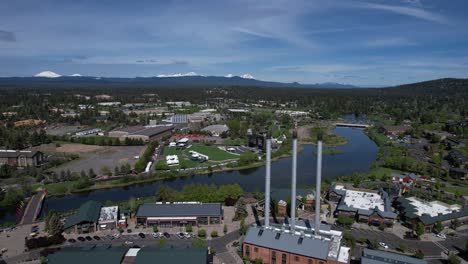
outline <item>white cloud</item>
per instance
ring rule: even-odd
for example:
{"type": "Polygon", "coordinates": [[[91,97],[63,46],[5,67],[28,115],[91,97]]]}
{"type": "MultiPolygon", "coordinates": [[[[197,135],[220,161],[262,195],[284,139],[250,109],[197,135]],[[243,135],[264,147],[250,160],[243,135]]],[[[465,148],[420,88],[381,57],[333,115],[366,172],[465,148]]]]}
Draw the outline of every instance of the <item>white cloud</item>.
{"type": "Polygon", "coordinates": [[[403,46],[412,46],[419,45],[419,43],[402,37],[395,37],[391,38],[383,38],[370,40],[363,43],[364,46],[373,47],[382,47],[403,46]]]}
{"type": "Polygon", "coordinates": [[[377,10],[386,11],[398,14],[430,21],[435,22],[442,24],[449,23],[445,16],[427,11],[421,8],[401,6],[372,3],[365,3],[359,2],[361,3],[355,3],[350,6],[361,8],[372,9],[377,10]]]}

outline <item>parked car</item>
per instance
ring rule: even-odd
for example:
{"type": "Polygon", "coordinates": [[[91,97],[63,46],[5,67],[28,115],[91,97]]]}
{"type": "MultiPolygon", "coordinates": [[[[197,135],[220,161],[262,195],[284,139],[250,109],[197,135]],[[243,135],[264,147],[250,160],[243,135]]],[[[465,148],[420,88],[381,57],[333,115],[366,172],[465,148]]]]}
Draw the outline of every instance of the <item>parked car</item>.
{"type": "Polygon", "coordinates": [[[93,240],[91,236],[86,236],[85,239],[89,241],[93,240]]]}
{"type": "Polygon", "coordinates": [[[159,233],[155,232],[151,233],[152,237],[155,238],[159,238],[160,237],[159,233]]]}
{"type": "Polygon", "coordinates": [[[192,235],[189,233],[185,232],[183,233],[185,238],[188,239],[192,238],[192,235]]]}
{"type": "Polygon", "coordinates": [[[77,241],[74,239],[68,239],[68,242],[70,243],[74,243],[77,241]]]}
{"type": "Polygon", "coordinates": [[[169,238],[170,238],[170,234],[167,232],[165,232],[163,233],[164,237],[169,238]]]}
{"type": "Polygon", "coordinates": [[[85,238],[80,236],[76,239],[82,242],[86,241],[85,240],[85,238]]]}
{"type": "Polygon", "coordinates": [[[389,248],[387,244],[383,242],[379,242],[379,245],[384,248],[387,249],[389,248]]]}
{"type": "Polygon", "coordinates": [[[131,241],[128,241],[128,240],[123,243],[126,245],[131,245],[135,242],[131,241]]]}
{"type": "Polygon", "coordinates": [[[102,239],[98,236],[96,235],[92,237],[94,238],[93,239],[97,240],[101,240],[102,239]]]}
{"type": "Polygon", "coordinates": [[[176,234],[178,238],[183,239],[185,238],[185,236],[183,232],[179,232],[176,234]]]}
{"type": "Polygon", "coordinates": [[[118,233],[117,233],[112,236],[116,239],[119,239],[121,235],[118,233]]]}
{"type": "Polygon", "coordinates": [[[144,233],[139,233],[138,236],[143,239],[146,237],[144,233]]]}
{"type": "Polygon", "coordinates": [[[442,239],[446,239],[446,235],[442,233],[440,233],[435,236],[442,239]]]}

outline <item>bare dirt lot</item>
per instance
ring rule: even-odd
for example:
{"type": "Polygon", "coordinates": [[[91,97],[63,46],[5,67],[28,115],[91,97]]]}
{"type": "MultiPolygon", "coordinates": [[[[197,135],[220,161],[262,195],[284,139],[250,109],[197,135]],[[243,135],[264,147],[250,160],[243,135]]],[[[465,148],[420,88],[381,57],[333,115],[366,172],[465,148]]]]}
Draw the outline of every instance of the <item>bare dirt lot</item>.
{"type": "Polygon", "coordinates": [[[61,166],[53,171],[57,172],[70,170],[72,172],[81,172],[81,170],[88,171],[92,168],[96,173],[100,172],[101,168],[105,166],[112,170],[115,166],[119,166],[123,164],[129,164],[133,166],[137,160],[134,156],[140,156],[144,150],[146,146],[101,146],[77,144],[65,144],[57,148],[56,147],[56,152],[66,153],[70,154],[74,153],[79,155],[80,159],[61,166]]]}

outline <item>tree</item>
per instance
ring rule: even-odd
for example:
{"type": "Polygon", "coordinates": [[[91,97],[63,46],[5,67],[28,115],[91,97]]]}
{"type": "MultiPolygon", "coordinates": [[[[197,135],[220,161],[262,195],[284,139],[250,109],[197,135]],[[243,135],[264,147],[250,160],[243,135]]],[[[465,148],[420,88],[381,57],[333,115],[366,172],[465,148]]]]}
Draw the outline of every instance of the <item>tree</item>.
{"type": "Polygon", "coordinates": [[[218,237],[218,232],[215,230],[213,230],[210,235],[212,236],[210,237],[218,237]]]}
{"type": "Polygon", "coordinates": [[[86,174],[84,170],[81,170],[80,173],[80,177],[82,178],[86,177],[86,174]]]}
{"type": "Polygon", "coordinates": [[[53,236],[53,235],[60,234],[62,230],[62,226],[59,215],[55,212],[49,212],[49,213],[46,218],[45,224],[45,228],[48,233],[53,236]]]}
{"type": "Polygon", "coordinates": [[[419,248],[415,253],[414,257],[421,259],[424,259],[424,254],[419,248]]]}
{"type": "Polygon", "coordinates": [[[239,160],[238,162],[240,166],[248,165],[249,164],[254,162],[258,160],[258,156],[254,152],[248,151],[247,151],[243,153],[239,156],[239,160]]]}
{"type": "Polygon", "coordinates": [[[115,176],[120,175],[119,167],[117,166],[115,166],[114,169],[114,174],[115,176]]]}
{"type": "Polygon", "coordinates": [[[438,234],[439,233],[443,230],[443,227],[441,221],[437,221],[435,225],[435,230],[438,234]]]}
{"type": "Polygon", "coordinates": [[[160,185],[162,186],[159,186],[156,196],[157,201],[165,201],[172,202],[177,200],[178,193],[177,192],[177,191],[165,185],[160,185]]]}
{"type": "Polygon", "coordinates": [[[418,223],[415,230],[416,234],[418,238],[419,240],[420,238],[424,233],[424,225],[422,223],[418,223]]]}
{"type": "Polygon", "coordinates": [[[460,264],[461,262],[461,260],[454,254],[450,254],[447,261],[448,261],[449,264],[460,264]]]}
{"type": "Polygon", "coordinates": [[[190,233],[193,232],[192,225],[191,224],[187,224],[186,226],[185,224],[185,231],[190,233]]]}
{"type": "MultiPolygon", "coordinates": [[[[224,224],[223,231],[224,235],[225,234],[228,232],[228,228],[226,224],[224,224]]],[[[468,243],[467,244],[468,246],[468,243]]]]}
{"type": "Polygon", "coordinates": [[[451,221],[451,227],[452,229],[457,230],[457,229],[461,224],[459,220],[457,219],[455,219],[451,221]]]}
{"type": "Polygon", "coordinates": [[[102,175],[112,176],[112,172],[111,171],[109,168],[110,167],[104,166],[102,166],[100,171],[102,175]]]}
{"type": "Polygon", "coordinates": [[[132,213],[136,212],[137,208],[138,208],[138,204],[137,200],[133,197],[130,197],[129,201],[128,202],[129,209],[130,213],[132,213]]]}
{"type": "Polygon", "coordinates": [[[206,231],[203,229],[199,229],[198,232],[198,237],[203,238],[207,237],[206,236],[206,231]]]}
{"type": "Polygon", "coordinates": [[[354,219],[353,218],[342,215],[339,215],[337,221],[339,224],[345,227],[349,228],[354,223],[354,219]]]}
{"type": "Polygon", "coordinates": [[[97,177],[96,176],[96,175],[93,169],[91,168],[90,168],[88,173],[88,177],[91,178],[97,177]]]}
{"type": "Polygon", "coordinates": [[[240,235],[245,235],[247,231],[247,227],[245,223],[245,221],[243,218],[240,223],[240,230],[239,228],[240,235]]]}
{"type": "Polygon", "coordinates": [[[195,247],[204,247],[206,246],[206,242],[203,240],[199,238],[195,239],[192,243],[192,246],[195,247]]]}

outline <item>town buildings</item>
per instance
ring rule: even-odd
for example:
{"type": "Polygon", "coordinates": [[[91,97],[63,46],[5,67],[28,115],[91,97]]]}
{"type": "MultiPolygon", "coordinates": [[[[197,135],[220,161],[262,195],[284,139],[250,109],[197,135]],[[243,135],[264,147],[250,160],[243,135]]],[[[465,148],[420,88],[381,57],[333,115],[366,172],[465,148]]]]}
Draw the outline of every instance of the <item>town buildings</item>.
{"type": "Polygon", "coordinates": [[[392,210],[391,203],[388,193],[381,189],[379,191],[356,189],[349,185],[345,185],[337,183],[333,183],[330,191],[328,195],[329,196],[329,200],[337,203],[335,214],[339,216],[342,215],[358,220],[357,221],[373,225],[379,225],[383,224],[387,226],[393,226],[397,216],[392,210]]]}
{"type": "Polygon", "coordinates": [[[147,141],[164,136],[165,135],[169,135],[173,130],[175,126],[169,125],[161,125],[159,126],[134,126],[130,127],[118,128],[114,129],[108,133],[109,137],[113,137],[118,138],[122,140],[126,138],[135,139],[140,139],[144,141],[147,141]]]}
{"type": "Polygon", "coordinates": [[[30,166],[39,166],[45,161],[43,152],[38,151],[31,151],[23,150],[19,151],[15,150],[0,150],[0,166],[6,164],[10,165],[10,166],[22,168],[30,166]]]}
{"type": "Polygon", "coordinates": [[[361,262],[363,264],[420,264],[427,264],[427,261],[425,260],[412,257],[385,251],[375,250],[364,248],[362,253],[361,262]]]}
{"type": "Polygon", "coordinates": [[[136,213],[137,223],[145,226],[152,225],[157,225],[163,227],[184,226],[188,224],[197,226],[200,225],[219,224],[223,222],[223,212],[222,205],[218,203],[181,202],[167,203],[158,202],[154,204],[146,204],[140,205],[136,213]]]}
{"type": "Polygon", "coordinates": [[[407,133],[412,130],[411,126],[381,126],[380,130],[387,135],[401,135],[407,133]]]}
{"type": "Polygon", "coordinates": [[[462,224],[468,223],[468,207],[462,207],[456,204],[451,205],[438,201],[424,201],[415,197],[404,198],[406,197],[399,197],[395,202],[395,207],[400,213],[400,219],[412,228],[415,228],[419,223],[423,224],[426,232],[432,232],[434,229],[437,222],[441,222],[442,226],[449,226],[455,219],[462,224]]]}

